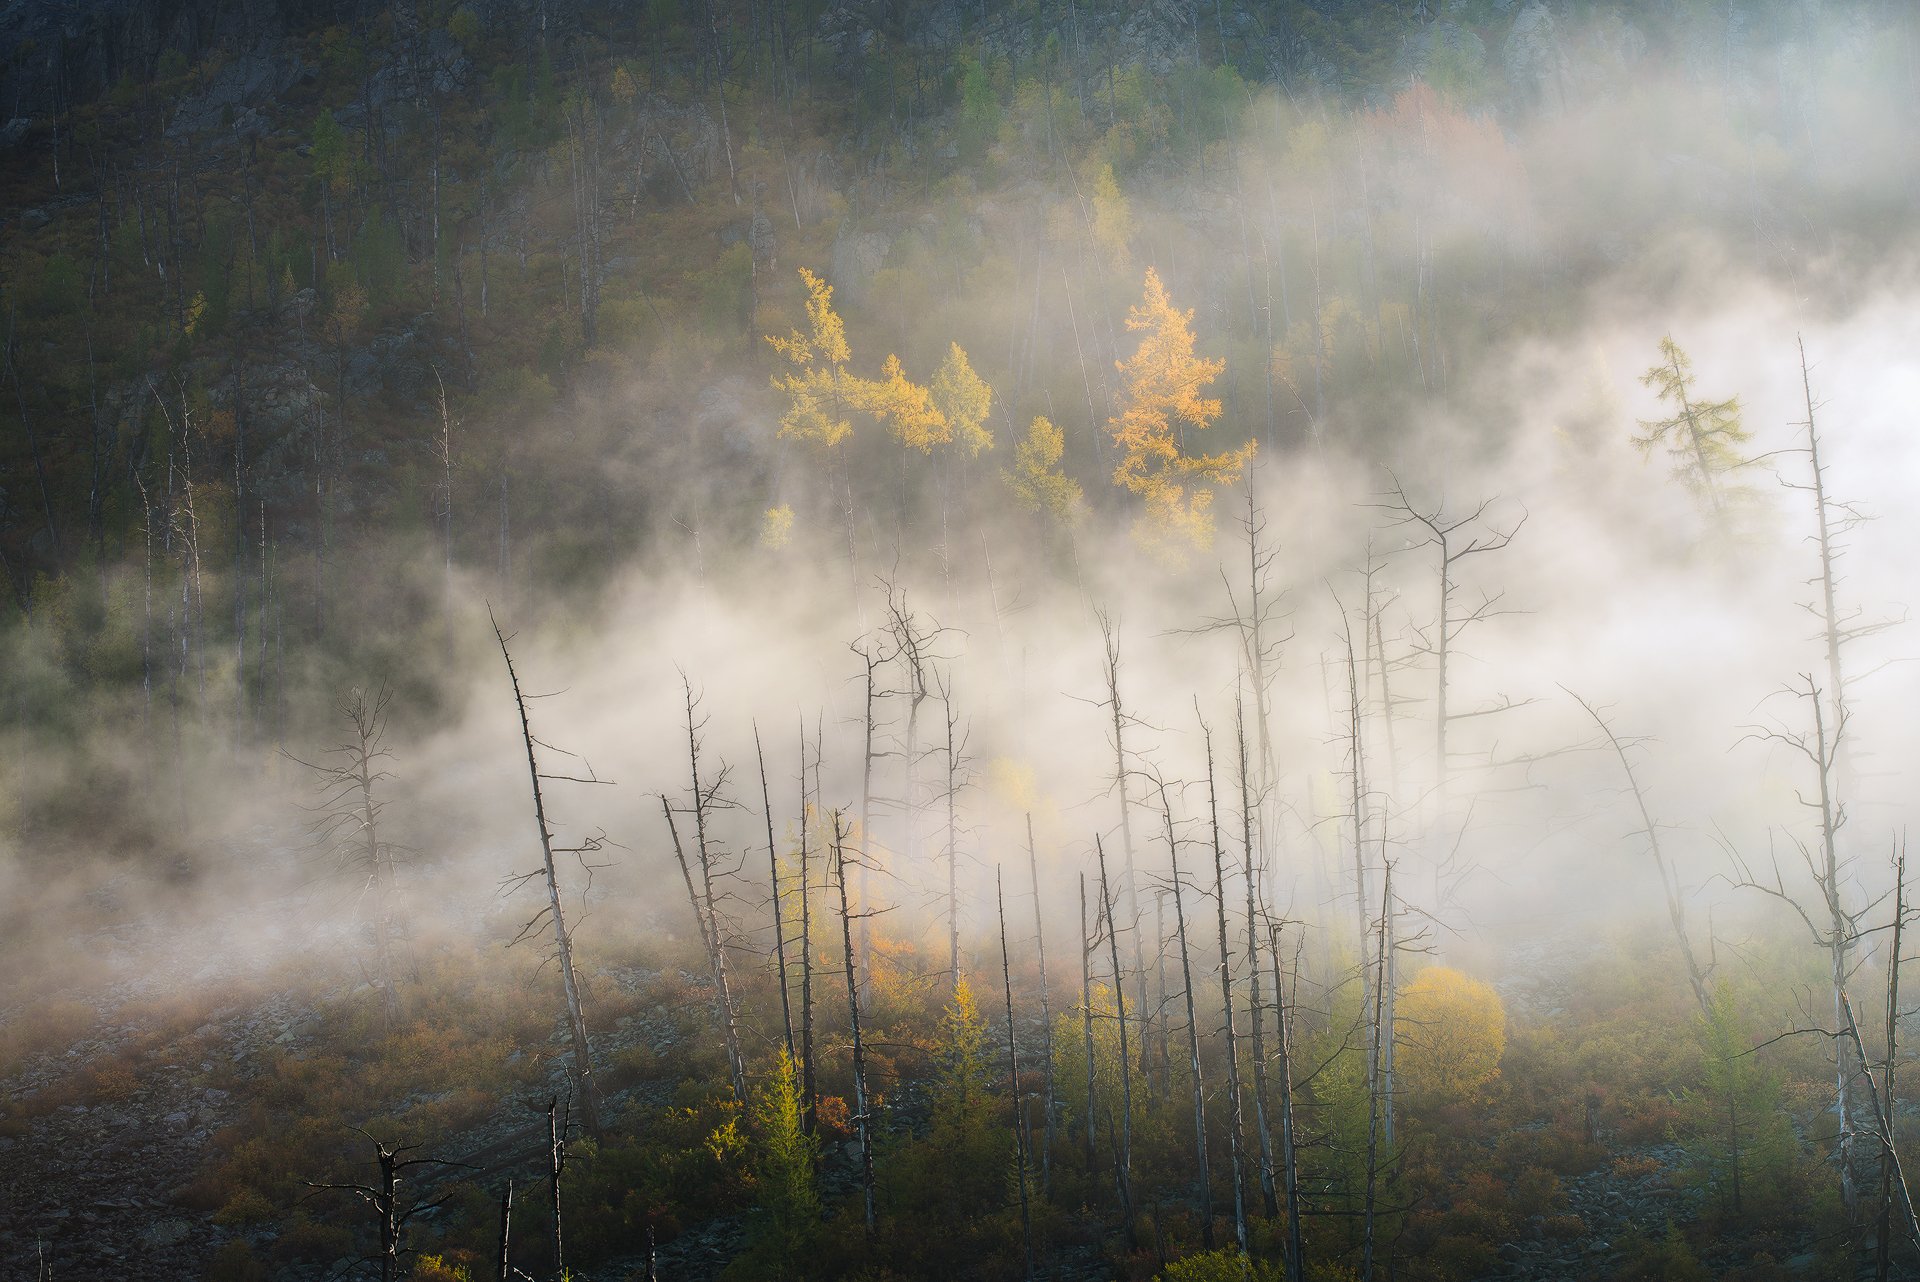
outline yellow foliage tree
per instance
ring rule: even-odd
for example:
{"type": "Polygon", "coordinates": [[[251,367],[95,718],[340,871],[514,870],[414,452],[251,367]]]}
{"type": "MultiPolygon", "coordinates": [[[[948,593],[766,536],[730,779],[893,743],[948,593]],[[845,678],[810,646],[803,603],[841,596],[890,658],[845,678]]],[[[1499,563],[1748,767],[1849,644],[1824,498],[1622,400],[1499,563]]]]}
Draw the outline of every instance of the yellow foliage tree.
{"type": "Polygon", "coordinates": [[[948,420],[934,407],[930,388],[907,379],[897,356],[889,354],[879,380],[849,380],[850,399],[854,405],[887,425],[889,432],[904,446],[929,453],[937,446],[946,444],[949,434],[948,420]]]}
{"type": "Polygon", "coordinates": [[[1129,242],[1135,227],[1129,202],[1119,187],[1111,163],[1102,163],[1094,172],[1090,183],[1091,231],[1094,240],[1114,268],[1126,268],[1129,260],[1129,242]]]}
{"type": "Polygon", "coordinates": [[[1082,497],[1081,486],[1059,467],[1064,451],[1064,434],[1048,418],[1041,416],[1034,419],[1025,438],[1016,445],[1014,466],[1002,473],[1018,499],[1029,511],[1042,512],[1064,523],[1072,523],[1077,517],[1082,497]]]}
{"type": "Polygon", "coordinates": [[[1462,1100],[1479,1092],[1498,1077],[1506,1037],[1504,1008],[1493,987],[1450,967],[1432,967],[1421,972],[1399,995],[1394,1022],[1398,1064],[1405,1086],[1415,1094],[1447,1100],[1462,1100]]]}
{"type": "Polygon", "coordinates": [[[986,426],[992,405],[992,389],[973,369],[965,351],[956,343],[951,343],[949,353],[936,373],[931,386],[932,404],[947,422],[945,443],[956,445],[974,457],[993,446],[993,436],[986,426]]]}
{"type": "Polygon", "coordinates": [[[847,368],[850,356],[843,322],[832,306],[832,288],[804,266],[798,271],[807,289],[808,333],[792,329],[786,337],[769,335],[766,340],[792,363],[794,371],[773,376],[773,386],[787,393],[790,403],[780,422],[779,435],[832,449],[852,431],[845,411],[864,394],[865,383],[854,378],[847,368]]]}
{"type": "Polygon", "coordinates": [[[1171,553],[1184,543],[1202,551],[1211,545],[1213,486],[1234,484],[1256,448],[1252,440],[1237,450],[1215,455],[1183,455],[1176,426],[1203,431],[1221,415],[1221,401],[1201,394],[1224,369],[1224,360],[1196,357],[1191,311],[1175,309],[1154,269],[1146,270],[1143,302],[1130,307],[1125,326],[1144,336],[1132,358],[1117,364],[1122,382],[1119,411],[1107,424],[1121,458],[1114,472],[1115,483],[1142,497],[1147,510],[1135,533],[1149,545],[1171,553]]]}

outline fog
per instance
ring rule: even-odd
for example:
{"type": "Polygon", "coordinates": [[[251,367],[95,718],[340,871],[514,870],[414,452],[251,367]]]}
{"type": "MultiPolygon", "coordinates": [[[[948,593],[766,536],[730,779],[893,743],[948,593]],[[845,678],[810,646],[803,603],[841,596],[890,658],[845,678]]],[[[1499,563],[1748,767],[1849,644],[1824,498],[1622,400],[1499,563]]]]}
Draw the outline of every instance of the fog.
{"type": "MultiPolygon", "coordinates": [[[[1157,781],[1165,781],[1189,884],[1212,886],[1202,717],[1211,728],[1229,877],[1242,865],[1234,701],[1252,699],[1233,612],[1248,605],[1246,509],[1261,516],[1273,769],[1256,850],[1273,910],[1311,932],[1347,933],[1354,916],[1343,602],[1361,649],[1369,863],[1390,855],[1436,949],[1498,959],[1508,940],[1589,937],[1659,919],[1659,892],[1617,764],[1568,690],[1601,707],[1624,739],[1689,901],[1728,932],[1770,929],[1758,895],[1737,888],[1737,856],[1761,870],[1815,834],[1807,761],[1755,731],[1810,732],[1810,703],[1787,692],[1805,674],[1827,685],[1807,461],[1799,341],[1804,341],[1830,495],[1872,517],[1842,533],[1840,612],[1859,623],[1902,619],[1912,596],[1920,389],[1920,260],[1912,234],[1911,31],[1851,17],[1808,21],[1808,39],[1704,64],[1687,52],[1587,62],[1556,103],[1486,116],[1399,168],[1368,172],[1388,151],[1343,150],[1348,135],[1388,117],[1263,90],[1196,188],[1146,172],[1129,189],[1136,234],[1103,288],[1069,300],[1052,279],[1099,256],[1070,184],[1013,183],[979,200],[976,245],[1012,237],[1022,274],[1011,289],[957,261],[937,315],[900,318],[874,281],[837,281],[863,373],[897,347],[918,378],[956,336],[996,387],[995,450],[969,465],[912,457],[861,419],[847,472],[777,432],[765,367],[700,369],[702,415],[669,415],[663,357],[580,393],[558,449],[592,460],[614,502],[573,517],[632,527],[631,558],[578,584],[503,583],[481,562],[454,568],[448,606],[432,544],[380,546],[356,621],[387,619],[392,634],[353,646],[385,660],[350,679],[394,690],[387,824],[412,853],[402,889],[415,928],[507,933],[539,905],[530,891],[503,899],[500,880],[539,862],[526,760],[489,607],[509,637],[548,771],[577,773],[564,748],[613,786],[547,785],[561,844],[604,831],[603,869],[563,868],[584,948],[691,927],[658,800],[688,805],[686,681],[697,698],[703,767],[730,767],[716,837],[740,865],[730,911],[743,936],[767,932],[765,827],[753,733],[760,732],[783,856],[798,816],[801,739],[820,735],[822,808],[860,811],[865,691],[857,643],[886,652],[890,600],[931,633],[929,677],[946,689],[964,742],[958,835],[964,941],[987,946],[996,868],[1026,894],[1025,816],[1031,813],[1050,930],[1076,931],[1075,879],[1120,826],[1100,618],[1110,619],[1120,650],[1135,858],[1149,881],[1165,870],[1157,781]],[[1230,200],[1250,188],[1295,231],[1353,216],[1338,194],[1361,184],[1436,281],[1493,257],[1551,301],[1450,336],[1447,378],[1336,397],[1323,417],[1301,373],[1273,411],[1255,400],[1267,339],[1244,322],[1252,272],[1230,200]],[[1169,564],[1134,541],[1131,498],[1111,489],[1100,451],[1125,309],[1149,265],[1194,318],[1200,353],[1227,356],[1227,414],[1192,450],[1261,442],[1247,485],[1218,494],[1214,545],[1169,564]],[[1736,397],[1751,438],[1718,516],[1630,438],[1668,412],[1640,379],[1670,334],[1691,356],[1701,397],[1736,397]],[[1394,488],[1452,520],[1487,505],[1462,538],[1513,537],[1457,567],[1458,608],[1493,607],[1453,640],[1446,786],[1434,745],[1436,550],[1388,506],[1394,488]],[[1070,532],[1018,511],[998,476],[1027,420],[1044,412],[1060,424],[1088,509],[1070,532]],[[1359,614],[1369,545],[1394,706],[1386,716],[1359,614]],[[761,512],[782,501],[798,514],[790,544],[759,545],[761,512]],[[849,563],[841,488],[862,508],[849,563]]],[[[303,829],[317,794],[297,762],[242,763],[212,734],[188,734],[150,788],[87,797],[101,832],[172,830],[152,859],[62,836],[54,858],[21,832],[0,852],[11,1000],[181,956],[219,975],[343,949],[364,901],[311,850],[303,829]]],[[[931,966],[944,962],[946,702],[927,697],[910,747],[901,663],[882,663],[870,852],[883,931],[920,941],[931,966]]],[[[1864,894],[1886,884],[1920,747],[1911,630],[1895,626],[1847,645],[1847,853],[1864,894]]],[[[87,786],[57,773],[78,760],[136,779],[138,692],[101,692],[98,740],[54,752],[10,732],[20,794],[87,786]]],[[[310,760],[338,737],[336,669],[290,681],[287,753],[310,760]]],[[[782,261],[763,329],[798,321],[792,263],[782,261]]],[[[1575,49],[1605,46],[1605,22],[1566,37],[1575,49]]],[[[1362,277],[1409,267],[1384,250],[1362,277]]]]}

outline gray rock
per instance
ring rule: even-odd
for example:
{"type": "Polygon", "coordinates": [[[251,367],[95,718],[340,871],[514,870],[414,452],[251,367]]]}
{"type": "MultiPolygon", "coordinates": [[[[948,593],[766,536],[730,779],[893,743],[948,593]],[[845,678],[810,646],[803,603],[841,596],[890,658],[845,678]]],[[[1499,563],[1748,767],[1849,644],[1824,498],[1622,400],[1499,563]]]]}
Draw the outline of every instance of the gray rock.
{"type": "Polygon", "coordinates": [[[141,1244],[150,1249],[175,1245],[185,1240],[191,1232],[191,1227],[185,1220],[171,1218],[160,1220],[149,1226],[141,1235],[141,1244]]]}

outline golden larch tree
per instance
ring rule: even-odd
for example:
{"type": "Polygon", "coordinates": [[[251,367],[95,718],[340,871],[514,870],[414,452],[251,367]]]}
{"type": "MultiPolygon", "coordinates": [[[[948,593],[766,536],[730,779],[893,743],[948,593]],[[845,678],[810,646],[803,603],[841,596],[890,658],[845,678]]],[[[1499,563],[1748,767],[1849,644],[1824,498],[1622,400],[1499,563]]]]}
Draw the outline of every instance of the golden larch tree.
{"type": "Polygon", "coordinates": [[[804,266],[798,271],[808,291],[806,306],[808,333],[792,329],[785,338],[769,334],[766,340],[792,363],[793,371],[774,375],[773,384],[789,396],[789,406],[780,421],[779,436],[804,441],[829,449],[841,443],[852,430],[846,411],[861,398],[864,385],[847,370],[850,354],[843,323],[831,304],[833,289],[804,266]]]}
{"type": "Polygon", "coordinates": [[[1034,419],[1025,438],[1016,444],[1014,466],[1004,472],[1005,479],[1019,501],[1028,511],[1044,513],[1063,524],[1071,524],[1077,517],[1082,498],[1081,486],[1060,467],[1064,451],[1064,433],[1044,415],[1034,419]]]}
{"type": "Polygon", "coordinates": [[[973,369],[966,353],[958,343],[951,343],[949,352],[936,373],[931,386],[932,405],[945,418],[947,426],[945,444],[955,445],[974,458],[993,446],[993,437],[986,425],[992,406],[992,389],[973,369]]]}
{"type": "Polygon", "coordinates": [[[1224,369],[1225,361],[1195,355],[1191,311],[1174,308],[1155,270],[1146,270],[1143,301],[1129,309],[1125,327],[1143,336],[1132,358],[1117,364],[1121,382],[1119,411],[1107,424],[1121,457],[1114,473],[1115,483],[1142,497],[1147,509],[1135,532],[1150,547],[1171,554],[1184,544],[1203,550],[1211,545],[1213,486],[1234,484],[1257,447],[1251,440],[1237,450],[1213,455],[1184,455],[1179,440],[1179,426],[1198,431],[1211,427],[1222,413],[1221,402],[1202,393],[1224,369]]]}

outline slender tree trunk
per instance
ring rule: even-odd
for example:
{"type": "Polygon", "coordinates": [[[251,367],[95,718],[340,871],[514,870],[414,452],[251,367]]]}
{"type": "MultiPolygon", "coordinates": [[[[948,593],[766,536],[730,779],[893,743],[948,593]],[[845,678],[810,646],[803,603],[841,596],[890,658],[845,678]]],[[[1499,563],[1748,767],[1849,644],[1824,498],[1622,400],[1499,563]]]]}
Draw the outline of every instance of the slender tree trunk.
{"type": "Polygon", "coordinates": [[[1205,1102],[1194,991],[1184,912],[1182,883],[1168,801],[1162,784],[1161,797],[1163,814],[1167,816],[1167,831],[1171,877],[1171,893],[1175,910],[1176,937],[1181,970],[1188,1036],[1197,1169],[1203,1249],[1214,1250],[1213,1213],[1205,1114],[1205,1102]]]}
{"type": "Polygon", "coordinates": [[[1243,1156],[1244,1130],[1238,1060],[1238,1044],[1235,1026],[1231,968],[1225,900],[1224,857],[1221,839],[1210,730],[1205,733],[1208,766],[1210,819],[1216,880],[1215,891],[1217,914],[1220,980],[1222,993],[1229,1116],[1228,1139],[1234,1201],[1234,1224],[1237,1247],[1244,1256],[1248,1250],[1245,1177],[1243,1156]]]}
{"type": "Polygon", "coordinates": [[[947,768],[946,805],[946,857],[948,877],[947,894],[947,907],[949,946],[949,970],[953,981],[957,986],[961,974],[959,954],[957,811],[958,765],[956,741],[956,727],[951,704],[951,690],[946,697],[946,750],[947,768]]]}
{"type": "Polygon", "coordinates": [[[1249,1006],[1252,1069],[1254,1078],[1255,1124],[1259,1147],[1259,1176],[1265,1216],[1276,1219],[1279,1211],[1274,1174],[1274,1159],[1269,1121],[1268,1088],[1264,1037],[1258,933],[1257,880],[1259,863],[1254,841],[1254,807],[1250,791],[1243,705],[1236,699],[1236,721],[1245,875],[1249,1006]]]}
{"type": "Polygon", "coordinates": [[[1100,873],[1101,905],[1107,918],[1110,961],[1114,977],[1114,993],[1119,1032],[1122,1088],[1122,1117],[1116,1171],[1124,1225],[1127,1235],[1131,1237],[1133,1214],[1131,1183],[1131,1153],[1132,1119],[1131,1080],[1132,1068],[1129,1052],[1126,1009],[1119,958],[1113,899],[1102,842],[1096,834],[1096,850],[1100,873]]]}
{"type": "MultiPolygon", "coordinates": [[[[1361,1282],[1371,1282],[1375,1263],[1377,1183],[1380,1130],[1380,1061],[1382,1044],[1385,1037],[1381,1019],[1388,946],[1388,935],[1384,919],[1380,930],[1377,966],[1381,981],[1375,985],[1372,1030],[1369,1045],[1369,1104],[1366,1155],[1361,1282]]],[[[1391,901],[1392,866],[1388,865],[1383,871],[1383,918],[1391,901]]]]}
{"type": "Polygon", "coordinates": [[[772,908],[775,931],[777,973],[780,991],[785,1046],[790,1063],[797,1060],[786,960],[785,920],[779,873],[779,863],[764,755],[756,723],[754,729],[756,751],[763,791],[763,812],[765,816],[768,841],[772,908]]]}
{"type": "Polygon", "coordinates": [[[540,773],[535,754],[535,739],[531,732],[524,700],[506,641],[496,621],[493,627],[508,669],[525,746],[534,801],[535,818],[543,857],[543,869],[554,933],[555,949],[564,989],[574,1061],[574,1075],[577,1080],[584,1119],[589,1133],[598,1133],[597,1115],[590,1046],[580,1000],[573,956],[571,934],[567,927],[558,885],[551,830],[545,813],[540,773]]]}
{"type": "Polygon", "coordinates": [[[1043,1029],[1044,1076],[1043,1095],[1043,1138],[1040,1156],[1041,1190],[1043,1197],[1050,1196],[1050,1158],[1054,1140],[1055,1108],[1054,1075],[1054,1052],[1049,991],[1044,940],[1044,927],[1031,812],[1026,817],[1030,871],[1033,890],[1043,1029]]]}
{"type": "MultiPolygon", "coordinates": [[[[1152,1021],[1147,1015],[1146,972],[1139,935],[1139,909],[1134,839],[1131,820],[1124,736],[1126,720],[1119,692],[1120,649],[1117,630],[1103,614],[1100,619],[1104,642],[1105,664],[1114,746],[1114,785],[1118,792],[1125,876],[1125,906],[1129,916],[1136,987],[1136,1009],[1142,1021],[1140,1069],[1151,1097],[1150,1050],[1152,1021]]],[[[1117,918],[1109,916],[1109,926],[1117,926],[1117,918]]],[[[1116,970],[1116,985],[1121,982],[1120,973],[1116,970]]]]}
{"type": "Polygon", "coordinates": [[[1086,1053],[1086,1100],[1084,1124],[1084,1153],[1087,1172],[1091,1180],[1096,1168],[1096,1062],[1093,1024],[1091,978],[1091,957],[1097,943],[1088,929],[1086,906],[1086,876],[1081,872],[1079,879],[1080,928],[1082,961],[1082,984],[1081,1005],[1083,1016],[1083,1035],[1086,1053]]]}
{"type": "Polygon", "coordinates": [[[1269,925],[1269,954],[1275,998],[1281,1129],[1281,1154],[1287,1228],[1287,1282],[1305,1282],[1305,1256],[1300,1205],[1300,1177],[1295,1134],[1291,1053],[1291,1017],[1282,978],[1279,956],[1279,926],[1269,925]]]}
{"type": "Polygon", "coordinates": [[[712,855],[707,832],[707,813],[712,797],[701,781],[695,703],[690,683],[684,680],[687,737],[695,830],[695,851],[702,874],[701,887],[709,929],[710,958],[719,1001],[723,1034],[735,1098],[743,1109],[747,1106],[746,1077],[737,1024],[737,1009],[732,995],[726,956],[726,937],[718,913],[713,886],[712,855]]]}
{"type": "Polygon", "coordinates": [[[510,1229],[513,1193],[513,1183],[509,1178],[500,1200],[496,1282],[510,1282],[510,1229]]]}
{"type": "MultiPolygon", "coordinates": [[[[817,1090],[815,1064],[812,979],[813,975],[813,958],[811,948],[809,841],[814,812],[807,803],[804,726],[802,723],[801,744],[801,787],[802,795],[799,858],[801,989],[802,1113],[803,1132],[810,1137],[815,1136],[817,1125],[817,1090]]],[[[814,805],[819,803],[816,791],[814,805]]]]}
{"type": "MultiPolygon", "coordinates": [[[[1880,1114],[1887,1118],[1895,1118],[1894,1076],[1897,1059],[1899,976],[1905,907],[1904,885],[1905,851],[1903,847],[1897,857],[1894,908],[1887,972],[1884,1034],[1885,1048],[1880,1114]]],[[[1879,1205],[1876,1232],[1875,1282],[1887,1282],[1889,1275],[1892,1229],[1894,1167],[1891,1136],[1883,1135],[1881,1148],[1879,1205]]]]}
{"type": "Polygon", "coordinates": [[[865,1055],[860,1026],[860,1008],[845,864],[844,833],[838,811],[833,814],[833,853],[841,908],[843,945],[852,1047],[857,1129],[861,1148],[861,1176],[864,1222],[867,1233],[872,1235],[876,1225],[871,1108],[865,1080],[865,1055]]]}
{"type": "Polygon", "coordinates": [[[1022,1106],[1010,974],[1010,955],[1007,935],[1002,870],[996,866],[996,898],[999,916],[1008,1052],[1010,1097],[1013,1108],[1013,1128],[1016,1145],[1016,1167],[1024,1256],[1024,1277],[1030,1281],[1033,1277],[1033,1253],[1028,1186],[1028,1151],[1022,1106]]]}
{"type": "Polygon", "coordinates": [[[565,1279],[562,1224],[562,1202],[561,1179],[566,1161],[566,1129],[564,1116],[558,1112],[558,1097],[551,1097],[547,1108],[550,1206],[552,1218],[551,1238],[553,1262],[553,1278],[565,1279]]]}

